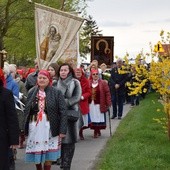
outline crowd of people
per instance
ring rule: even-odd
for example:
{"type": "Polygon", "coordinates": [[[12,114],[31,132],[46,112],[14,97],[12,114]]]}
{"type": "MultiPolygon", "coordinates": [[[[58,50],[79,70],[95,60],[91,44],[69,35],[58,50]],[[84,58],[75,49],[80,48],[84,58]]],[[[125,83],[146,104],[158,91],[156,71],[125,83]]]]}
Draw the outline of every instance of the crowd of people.
{"type": "Polygon", "coordinates": [[[112,119],[116,118],[121,119],[123,112],[123,106],[125,102],[129,102],[131,106],[138,105],[140,98],[139,94],[126,95],[130,89],[127,87],[126,83],[135,81],[135,70],[133,67],[128,70],[123,68],[124,64],[123,59],[117,59],[117,61],[112,64],[108,70],[107,65],[103,63],[98,67],[98,60],[93,60],[86,70],[83,65],[74,69],[70,64],[66,63],[59,65],[56,63],[51,63],[46,70],[38,69],[37,60],[35,60],[35,71],[30,73],[24,80],[19,72],[17,72],[17,65],[5,63],[4,68],[0,70],[0,93],[2,93],[0,100],[0,106],[3,111],[0,115],[3,123],[0,127],[4,132],[3,137],[3,147],[1,144],[0,146],[7,157],[5,157],[0,154],[0,169],[5,170],[11,170],[15,169],[16,144],[21,149],[26,147],[25,156],[25,162],[34,163],[37,170],[50,170],[53,163],[60,164],[60,168],[64,170],[70,170],[73,156],[74,156],[75,146],[78,136],[81,140],[85,140],[85,137],[82,131],[88,128],[93,131],[93,138],[98,138],[102,135],[101,130],[106,129],[107,123],[106,119],[108,110],[112,108],[113,112],[112,119]],[[79,114],[79,120],[72,120],[76,117],[75,113],[79,114]],[[25,141],[26,146],[23,145],[25,141]]]}

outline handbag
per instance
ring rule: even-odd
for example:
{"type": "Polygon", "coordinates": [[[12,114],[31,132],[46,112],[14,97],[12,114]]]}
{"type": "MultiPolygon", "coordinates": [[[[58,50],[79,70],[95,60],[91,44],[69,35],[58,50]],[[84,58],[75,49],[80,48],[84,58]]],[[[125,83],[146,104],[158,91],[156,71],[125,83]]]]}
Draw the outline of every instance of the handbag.
{"type": "Polygon", "coordinates": [[[73,110],[67,110],[67,114],[68,120],[72,122],[76,122],[79,118],[79,111],[78,111],[71,109],[73,110]]]}
{"type": "Polygon", "coordinates": [[[16,109],[17,115],[18,116],[19,128],[21,130],[25,130],[23,129],[24,125],[24,113],[20,110],[16,109]]]}

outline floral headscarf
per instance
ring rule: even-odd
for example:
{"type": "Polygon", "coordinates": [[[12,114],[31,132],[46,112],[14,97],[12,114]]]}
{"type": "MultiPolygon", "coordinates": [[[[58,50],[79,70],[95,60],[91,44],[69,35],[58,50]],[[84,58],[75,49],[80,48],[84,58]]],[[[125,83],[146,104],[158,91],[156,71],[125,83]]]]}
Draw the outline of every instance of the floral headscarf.
{"type": "Polygon", "coordinates": [[[89,79],[92,80],[92,74],[97,73],[99,74],[98,69],[96,70],[97,69],[92,69],[90,73],[90,75],[89,79]]]}
{"type": "Polygon", "coordinates": [[[82,76],[80,77],[84,77],[85,75],[85,74],[82,68],[79,67],[79,68],[74,69],[74,72],[78,71],[82,73],[82,76]]]}
{"type": "Polygon", "coordinates": [[[38,75],[42,75],[46,76],[49,80],[50,84],[49,82],[50,86],[52,83],[51,76],[50,78],[50,73],[46,70],[40,70],[38,74],[38,75]]]}

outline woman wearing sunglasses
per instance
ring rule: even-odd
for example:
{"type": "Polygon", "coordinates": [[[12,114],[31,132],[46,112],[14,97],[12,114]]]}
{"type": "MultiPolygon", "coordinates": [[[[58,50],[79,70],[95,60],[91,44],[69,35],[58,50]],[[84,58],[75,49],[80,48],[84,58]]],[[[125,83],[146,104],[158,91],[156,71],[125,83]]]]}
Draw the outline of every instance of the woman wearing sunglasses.
{"type": "Polygon", "coordinates": [[[90,82],[91,92],[92,94],[89,100],[90,106],[90,116],[92,124],[91,124],[90,128],[94,130],[94,138],[96,138],[99,136],[101,136],[101,129],[105,129],[106,127],[106,114],[105,114],[110,106],[111,106],[111,97],[109,87],[106,81],[99,78],[99,75],[98,70],[96,70],[92,69],[91,72],[90,78],[90,82]]]}

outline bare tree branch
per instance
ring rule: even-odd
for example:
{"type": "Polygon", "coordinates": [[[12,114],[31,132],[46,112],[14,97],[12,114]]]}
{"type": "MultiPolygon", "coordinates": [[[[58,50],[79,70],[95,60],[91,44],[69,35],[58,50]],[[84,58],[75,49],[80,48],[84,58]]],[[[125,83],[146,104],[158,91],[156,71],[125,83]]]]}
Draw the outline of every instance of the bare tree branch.
{"type": "Polygon", "coordinates": [[[62,10],[64,11],[65,1],[66,0],[62,0],[62,4],[61,9],[62,10]]]}

